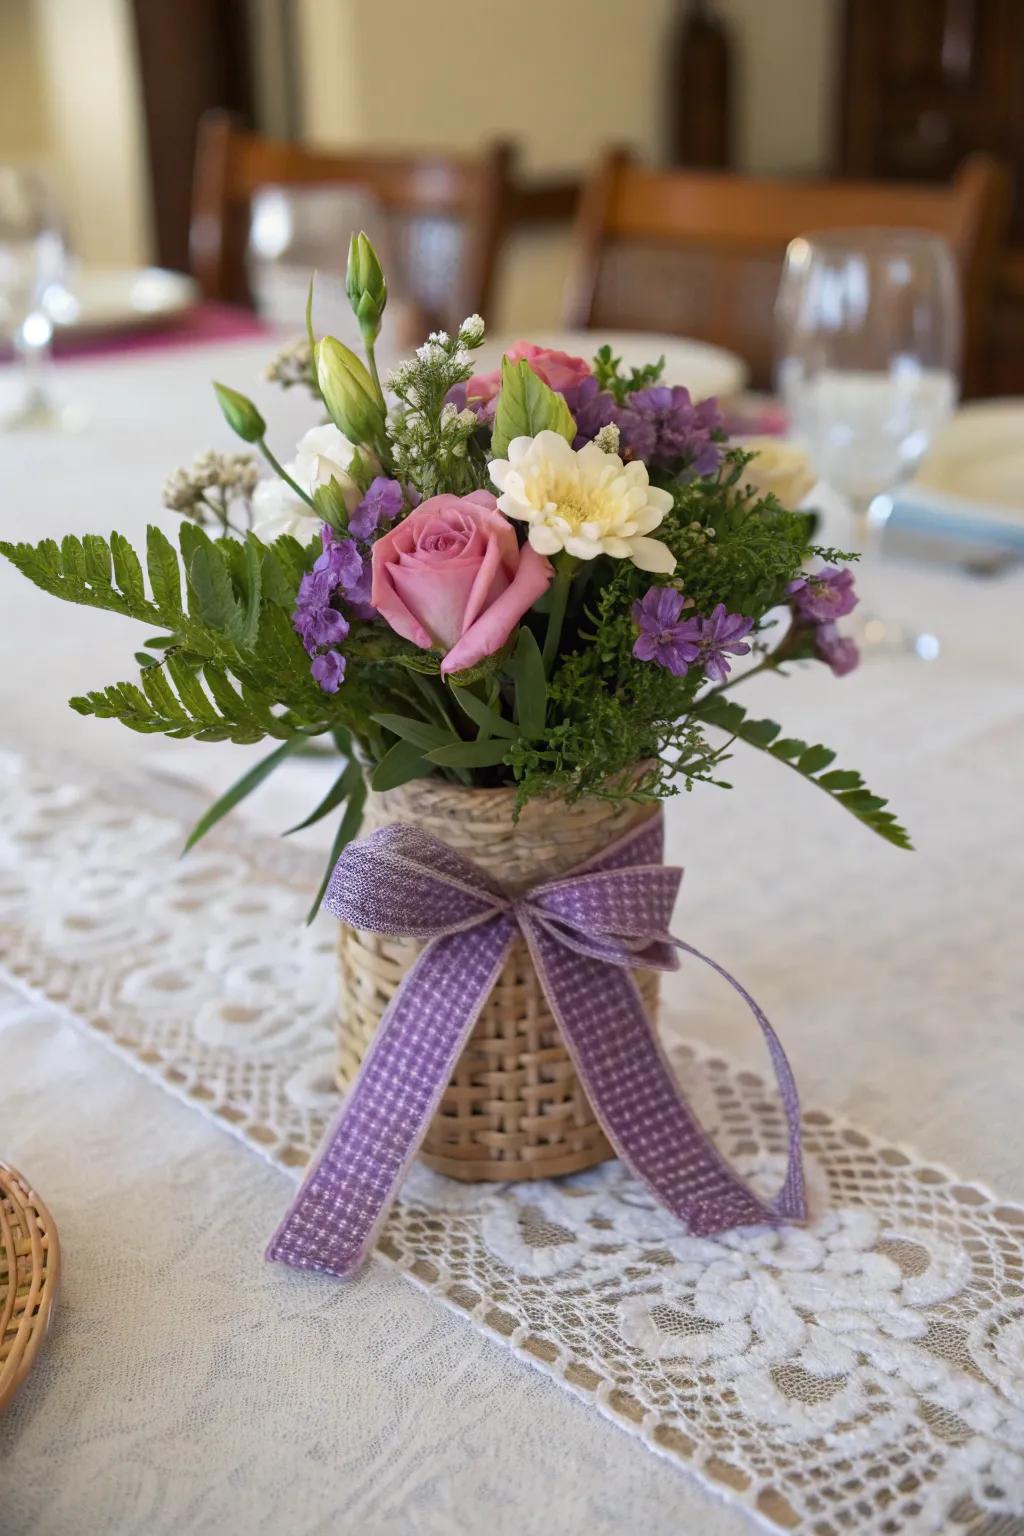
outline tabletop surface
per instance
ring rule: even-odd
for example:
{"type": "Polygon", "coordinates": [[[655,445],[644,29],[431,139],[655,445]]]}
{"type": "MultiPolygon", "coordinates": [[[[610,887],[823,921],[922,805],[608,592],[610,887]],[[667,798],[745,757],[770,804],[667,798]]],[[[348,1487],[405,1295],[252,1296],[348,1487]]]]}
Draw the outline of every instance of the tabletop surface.
{"type": "MultiPolygon", "coordinates": [[[[448,1532],[745,1532],[748,1520],[379,1264],[350,1286],[311,1281],[264,1267],[259,1251],[288,1191],[282,1177],[81,1034],[50,1004],[1,991],[0,1155],[33,1178],[59,1221],[65,1256],[64,1293],[51,1340],[16,1406],[0,1425],[0,1525],[6,1536],[91,1530],[448,1532]],[[218,1335],[186,1324],[192,1308],[223,1321],[218,1335]]],[[[888,847],[778,763],[737,748],[729,792],[702,787],[667,806],[668,857],[687,866],[675,930],[740,974],[783,1034],[807,1104],[820,1104],[1016,1199],[1024,1198],[1020,1127],[1020,772],[1024,742],[1024,650],[1019,639],[1024,580],[1015,572],[990,580],[891,561],[874,574],[874,605],[941,637],[939,661],[885,657],[836,682],[820,667],[753,682],[743,702],[783,722],[786,733],[826,742],[902,815],[918,847],[912,855],[888,847]]],[[[163,475],[205,447],[230,445],[208,385],[212,376],[252,394],[271,422],[271,441],[283,459],[309,420],[309,404],[257,381],[267,342],[244,341],[72,365],[60,376],[92,418],[82,433],[0,438],[5,538],[119,530],[137,539],[148,521],[173,522],[158,504],[163,475]]],[[[147,781],[156,806],[165,774],[221,790],[262,749],[165,741],[68,713],[67,696],[130,676],[131,628],[111,616],[57,604],[0,566],[0,746],[147,781]]],[[[758,1050],[738,1012],[698,976],[672,977],[672,1004],[691,1031],[752,1062],[758,1050]]],[[[247,815],[268,831],[289,825],[322,786],[317,765],[291,765],[247,804],[247,815]]]]}

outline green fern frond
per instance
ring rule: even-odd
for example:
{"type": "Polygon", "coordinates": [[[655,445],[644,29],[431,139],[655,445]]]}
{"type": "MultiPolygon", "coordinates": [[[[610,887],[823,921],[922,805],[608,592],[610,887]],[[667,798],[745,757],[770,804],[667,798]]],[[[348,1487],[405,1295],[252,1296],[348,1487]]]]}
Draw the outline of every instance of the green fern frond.
{"type": "Polygon", "coordinates": [[[840,805],[885,840],[900,848],[910,850],[913,846],[906,831],[886,808],[888,801],[869,792],[861,775],[853,770],[830,769],[836,755],[823,745],[811,745],[796,738],[781,738],[779,724],[768,719],[750,720],[744,708],[733,701],[711,695],[692,710],[693,717],[728,732],[732,736],[767,753],[796,771],[830,796],[840,805]]]}
{"type": "Polygon", "coordinates": [[[254,743],[266,736],[284,740],[307,732],[290,716],[274,716],[265,701],[245,691],[239,692],[220,669],[207,665],[200,671],[172,654],[163,662],[144,668],[140,674],[140,683],[120,682],[69,700],[71,708],[83,715],[117,719],[128,728],[144,734],[161,733],[176,738],[254,743]]]}

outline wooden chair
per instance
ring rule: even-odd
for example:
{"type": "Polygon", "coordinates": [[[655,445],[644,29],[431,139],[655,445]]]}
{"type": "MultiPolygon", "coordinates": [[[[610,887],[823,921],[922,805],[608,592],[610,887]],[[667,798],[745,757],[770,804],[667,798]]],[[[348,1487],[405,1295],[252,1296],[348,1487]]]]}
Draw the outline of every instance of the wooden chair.
{"type": "MultiPolygon", "coordinates": [[[[190,262],[207,300],[250,304],[246,257],[252,198],[263,187],[336,187],[369,195],[380,212],[390,259],[399,269],[388,271],[403,299],[415,306],[426,325],[454,327],[467,313],[486,313],[492,291],[498,247],[509,208],[512,149],[499,143],[472,159],[426,154],[326,153],[244,131],[230,114],[215,110],[201,120],[197,147],[190,238],[190,262]]],[[[343,272],[347,252],[338,251],[335,269],[343,272]]]]}
{"type": "Polygon", "coordinates": [[[773,307],[786,245],[795,236],[825,229],[886,226],[931,230],[949,239],[960,271],[965,311],[965,381],[968,391],[979,388],[992,286],[1008,209],[1008,182],[1000,163],[980,154],[967,159],[949,186],[846,181],[820,182],[750,178],[736,175],[652,170],[633,163],[625,151],[610,152],[584,191],[576,223],[574,260],[565,322],[572,327],[649,330],[683,334],[730,348],[749,361],[754,387],[772,387],[773,307]]]}

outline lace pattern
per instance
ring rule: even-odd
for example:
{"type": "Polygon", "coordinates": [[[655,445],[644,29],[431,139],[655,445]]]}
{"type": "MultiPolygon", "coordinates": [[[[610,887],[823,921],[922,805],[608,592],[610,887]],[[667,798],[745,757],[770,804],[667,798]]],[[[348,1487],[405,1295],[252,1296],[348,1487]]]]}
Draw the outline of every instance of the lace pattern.
{"type": "MultiPolygon", "coordinates": [[[[804,1115],[812,1218],[806,1228],[749,1228],[712,1240],[692,1237],[614,1163],[562,1181],[521,1185],[459,1185],[416,1167],[380,1242],[379,1255],[662,1454],[687,1466],[768,1527],[826,1535],[1024,1531],[1024,1407],[1024,1209],[821,1112],[804,1115]]],[[[9,756],[0,758],[0,932],[6,972],[24,993],[41,995],[271,1162],[298,1176],[333,1105],[334,934],[327,918],[307,930],[299,923],[314,872],[306,856],[275,843],[226,835],[178,862],[183,826],[172,816],[134,807],[115,788],[68,784],[9,756]]],[[[785,1144],[785,1121],[762,1079],[693,1043],[669,1040],[670,1054],[701,1117],[742,1173],[775,1188],[785,1144]]]]}

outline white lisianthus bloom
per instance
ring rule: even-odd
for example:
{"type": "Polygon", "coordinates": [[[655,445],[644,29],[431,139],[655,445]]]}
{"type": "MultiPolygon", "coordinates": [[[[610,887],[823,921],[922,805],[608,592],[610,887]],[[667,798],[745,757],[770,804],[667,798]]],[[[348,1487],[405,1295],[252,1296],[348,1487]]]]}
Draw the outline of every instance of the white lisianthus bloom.
{"type": "Polygon", "coordinates": [[[363,494],[349,472],[357,450],[370,465],[374,474],[379,473],[379,463],[366,449],[358,449],[331,423],[308,430],[297,445],[295,462],[297,482],[311,492],[330,483],[332,479],[337,481],[349,512],[354,511],[363,494]]]}
{"type": "MultiPolygon", "coordinates": [[[[292,490],[290,486],[275,474],[259,481],[252,496],[253,516],[253,533],[267,545],[287,533],[306,544],[321,525],[321,520],[316,512],[292,490]]],[[[284,466],[286,470],[298,483],[297,466],[294,461],[284,466]]]]}
{"type": "Polygon", "coordinates": [[[811,490],[818,478],[811,466],[807,453],[793,444],[764,436],[736,440],[732,445],[757,455],[744,468],[740,483],[752,486],[761,496],[771,493],[787,509],[795,509],[811,490]]]}
{"type": "MultiPolygon", "coordinates": [[[[357,507],[363,494],[349,471],[357,450],[373,476],[379,472],[380,466],[375,456],[365,449],[357,449],[332,423],[308,430],[297,445],[295,458],[283,467],[293,480],[309,494],[335,480],[340,487],[345,504],[350,513],[357,507]]],[[[322,521],[317,513],[284,481],[275,475],[259,481],[253,494],[254,532],[266,544],[285,534],[289,534],[307,543],[322,521]]]]}
{"type": "Polygon", "coordinates": [[[636,460],[625,465],[619,456],[590,443],[577,451],[559,434],[546,429],[533,437],[519,437],[509,443],[508,458],[492,461],[488,466],[491,479],[500,492],[497,505],[508,517],[528,523],[528,540],[537,552],[549,556],[562,551],[585,561],[603,554],[630,559],[642,570],[669,575],[675,568],[675,558],[664,542],[648,537],[672,506],[672,495],[649,484],[647,466],[636,460]]]}

